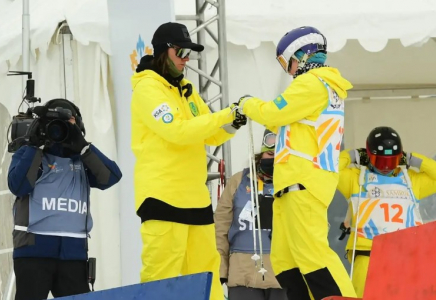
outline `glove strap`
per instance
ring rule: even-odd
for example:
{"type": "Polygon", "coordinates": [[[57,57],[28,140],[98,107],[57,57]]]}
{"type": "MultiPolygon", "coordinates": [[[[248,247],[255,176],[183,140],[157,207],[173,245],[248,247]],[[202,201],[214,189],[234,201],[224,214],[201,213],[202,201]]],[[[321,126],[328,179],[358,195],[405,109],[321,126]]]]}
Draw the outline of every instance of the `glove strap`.
{"type": "Polygon", "coordinates": [[[84,155],[89,148],[90,148],[90,144],[89,144],[83,148],[80,153],[80,155],[84,155]]]}

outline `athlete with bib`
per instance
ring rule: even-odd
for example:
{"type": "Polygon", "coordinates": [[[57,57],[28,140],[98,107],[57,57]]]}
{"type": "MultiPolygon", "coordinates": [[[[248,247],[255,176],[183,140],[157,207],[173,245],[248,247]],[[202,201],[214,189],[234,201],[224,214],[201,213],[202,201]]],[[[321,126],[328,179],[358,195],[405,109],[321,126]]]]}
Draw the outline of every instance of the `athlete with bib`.
{"type": "Polygon", "coordinates": [[[373,238],[380,234],[392,232],[410,227],[421,225],[422,221],[419,212],[419,200],[436,193],[436,162],[420,154],[403,152],[401,138],[395,130],[389,127],[377,127],[371,131],[367,138],[366,149],[345,150],[340,153],[340,178],[338,189],[349,202],[349,207],[343,228],[345,232],[349,227],[351,232],[346,248],[349,260],[354,257],[352,280],[358,297],[363,297],[364,288],[367,274],[373,238]],[[357,238],[355,236],[357,226],[357,238]]]}
{"type": "Polygon", "coordinates": [[[288,289],[288,299],[310,299],[310,292],[315,300],[334,295],[354,297],[355,293],[352,284],[344,267],[338,256],[329,246],[327,238],[328,230],[327,210],[333,198],[339,179],[339,156],[344,124],[344,100],[347,96],[347,90],[352,88],[350,82],[343,78],[337,69],[325,65],[327,46],[326,38],[314,27],[300,27],[285,34],[278,43],[276,57],[286,72],[295,78],[286,90],[272,101],[264,101],[255,97],[245,96],[239,100],[238,106],[246,116],[277,133],[273,182],[275,194],[273,209],[273,226],[271,252],[272,267],[281,286],[288,289]]]}

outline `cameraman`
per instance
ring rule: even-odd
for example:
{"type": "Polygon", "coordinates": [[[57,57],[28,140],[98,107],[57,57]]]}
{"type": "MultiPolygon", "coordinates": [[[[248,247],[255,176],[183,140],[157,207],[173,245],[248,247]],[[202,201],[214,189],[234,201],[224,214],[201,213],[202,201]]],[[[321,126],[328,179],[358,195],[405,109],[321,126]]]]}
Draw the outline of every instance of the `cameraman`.
{"type": "Polygon", "coordinates": [[[87,268],[87,237],[92,228],[93,222],[89,209],[90,186],[104,190],[119,182],[122,175],[116,163],[110,160],[93,145],[86,141],[84,137],[85,130],[79,109],[70,101],[63,99],[55,99],[46,103],[42,108],[49,110],[60,108],[71,110],[71,118],[66,122],[68,137],[61,143],[55,143],[49,140],[50,131],[46,129],[44,115],[34,120],[27,132],[21,147],[14,153],[8,174],[8,185],[12,193],[17,196],[14,206],[13,256],[16,279],[16,300],[32,300],[47,299],[50,291],[55,298],[89,292],[87,268]]]}

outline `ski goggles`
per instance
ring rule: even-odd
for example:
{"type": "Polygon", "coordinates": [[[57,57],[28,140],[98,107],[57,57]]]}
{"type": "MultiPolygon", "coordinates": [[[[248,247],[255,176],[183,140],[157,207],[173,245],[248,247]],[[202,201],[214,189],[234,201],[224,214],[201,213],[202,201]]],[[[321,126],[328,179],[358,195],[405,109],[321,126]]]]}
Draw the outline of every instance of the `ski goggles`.
{"type": "Polygon", "coordinates": [[[181,48],[170,43],[167,43],[168,47],[175,49],[176,53],[176,56],[182,59],[188,58],[192,50],[187,48],[181,48]]]}
{"type": "Polygon", "coordinates": [[[299,62],[299,60],[296,56],[292,55],[288,60],[283,54],[281,55],[280,55],[276,58],[282,67],[285,71],[286,72],[288,72],[290,67],[291,66],[290,61],[291,58],[294,59],[299,62]]]}
{"type": "Polygon", "coordinates": [[[277,134],[271,133],[267,133],[263,138],[263,143],[262,141],[263,146],[264,146],[269,149],[273,149],[275,147],[276,135],[277,134]]]}
{"type": "Polygon", "coordinates": [[[400,154],[392,156],[379,156],[371,154],[369,156],[369,160],[372,166],[377,169],[380,173],[385,174],[387,174],[391,172],[399,166],[402,155],[403,154],[400,154]]]}

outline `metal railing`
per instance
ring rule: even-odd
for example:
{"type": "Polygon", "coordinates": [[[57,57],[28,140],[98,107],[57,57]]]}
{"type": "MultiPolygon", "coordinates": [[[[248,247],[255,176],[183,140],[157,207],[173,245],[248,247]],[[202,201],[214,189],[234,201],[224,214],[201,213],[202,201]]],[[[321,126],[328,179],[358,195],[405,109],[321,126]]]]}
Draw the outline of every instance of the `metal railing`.
{"type": "MultiPolygon", "coordinates": [[[[196,11],[195,15],[176,15],[176,21],[196,21],[196,27],[190,31],[190,34],[196,34],[198,43],[206,45],[206,33],[218,46],[218,57],[210,74],[208,71],[205,56],[200,53],[197,56],[190,58],[198,60],[198,68],[191,66],[187,67],[199,75],[199,92],[205,102],[213,112],[212,104],[219,101],[221,110],[229,105],[228,99],[229,95],[227,55],[227,45],[225,15],[225,0],[196,0],[196,11]],[[211,98],[208,95],[211,84],[215,84],[219,89],[219,93],[211,98]],[[206,20],[205,13],[206,8],[213,8],[216,14],[206,20]],[[216,24],[218,36],[209,28],[216,24]],[[215,78],[217,71],[219,72],[219,79],[215,78]]],[[[211,149],[208,147],[208,159],[209,157],[208,169],[209,175],[207,180],[213,180],[219,178],[216,173],[211,172],[212,164],[221,162],[217,156],[219,151],[222,150],[222,157],[225,162],[225,176],[227,179],[232,175],[231,164],[231,155],[230,142],[226,142],[224,145],[218,146],[211,154],[211,149]]]]}

